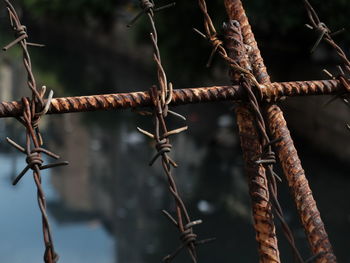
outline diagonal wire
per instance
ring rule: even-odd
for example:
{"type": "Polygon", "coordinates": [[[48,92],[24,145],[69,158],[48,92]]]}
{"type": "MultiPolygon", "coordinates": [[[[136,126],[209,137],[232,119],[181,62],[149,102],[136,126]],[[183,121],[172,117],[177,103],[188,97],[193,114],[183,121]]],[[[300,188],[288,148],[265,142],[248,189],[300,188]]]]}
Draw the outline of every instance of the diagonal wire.
{"type": "MultiPolygon", "coordinates": [[[[326,106],[339,97],[347,106],[350,106],[349,101],[346,94],[350,91],[350,82],[347,78],[350,74],[350,62],[346,54],[342,48],[334,41],[332,36],[336,34],[341,31],[333,33],[331,31],[325,23],[320,20],[319,16],[316,11],[308,0],[303,0],[311,25],[307,25],[309,28],[314,30],[320,34],[312,50],[313,52],[322,40],[323,40],[334,49],[337,54],[342,61],[342,65],[338,66],[339,72],[338,76],[334,77],[328,71],[324,70],[327,74],[331,76],[332,78],[337,79],[342,83],[345,88],[347,92],[340,93],[333,98],[328,102],[327,101],[326,106]]],[[[350,131],[349,124],[346,124],[346,126],[350,131]]]]}
{"type": "Polygon", "coordinates": [[[205,38],[210,41],[213,47],[213,52],[217,52],[229,65],[232,70],[238,72],[241,76],[241,85],[247,92],[250,105],[255,117],[258,130],[261,136],[261,144],[263,147],[264,152],[260,159],[256,162],[263,165],[267,169],[269,190],[272,196],[272,203],[276,215],[281,223],[283,232],[287,239],[293,251],[295,259],[299,262],[304,262],[295,244],[295,241],[292,232],[284,218],[283,212],[278,200],[276,177],[279,178],[277,174],[274,171],[273,166],[276,162],[275,154],[272,150],[272,143],[267,133],[264,117],[261,112],[261,107],[255,94],[252,88],[259,89],[260,85],[253,74],[249,69],[244,68],[235,61],[230,58],[223,46],[223,42],[219,39],[215,28],[208,12],[206,2],[205,0],[198,0],[199,6],[204,18],[205,38]]]}
{"type": "Polygon", "coordinates": [[[53,94],[51,90],[47,100],[48,101],[44,102],[46,87],[42,87],[42,90],[37,89],[35,78],[32,69],[32,65],[30,55],[28,50],[28,46],[43,46],[27,42],[28,36],[26,27],[22,25],[14,7],[9,0],[4,0],[8,13],[11,26],[15,34],[15,40],[3,48],[4,52],[18,43],[23,51],[23,63],[27,73],[27,84],[32,94],[32,98],[22,98],[23,110],[23,115],[16,119],[26,128],[26,144],[24,148],[7,137],[8,143],[22,153],[26,155],[26,161],[27,165],[14,181],[13,183],[15,186],[29,170],[32,170],[34,179],[37,189],[37,199],[42,218],[43,232],[45,248],[44,259],[44,263],[53,263],[57,262],[59,257],[55,250],[53,242],[52,234],[46,209],[46,200],[44,191],[41,182],[41,170],[69,164],[67,162],[63,162],[45,165],[41,154],[45,154],[55,159],[59,159],[59,156],[43,148],[42,149],[43,141],[39,128],[40,118],[47,113],[50,107],[53,94]]]}

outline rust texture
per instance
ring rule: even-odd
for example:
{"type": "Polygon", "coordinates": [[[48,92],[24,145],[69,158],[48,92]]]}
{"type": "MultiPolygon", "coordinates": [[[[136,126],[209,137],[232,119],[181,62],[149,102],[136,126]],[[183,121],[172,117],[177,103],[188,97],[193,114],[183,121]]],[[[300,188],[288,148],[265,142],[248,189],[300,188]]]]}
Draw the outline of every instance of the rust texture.
{"type": "MultiPolygon", "coordinates": [[[[301,208],[298,211],[310,245],[315,257],[315,262],[337,262],[333,253],[332,248],[325,230],[319,213],[313,213],[318,210],[315,201],[309,202],[304,199],[296,199],[300,196],[309,196],[313,201],[312,193],[310,188],[295,147],[287,127],[282,111],[275,105],[268,105],[265,112],[270,113],[276,110],[280,114],[267,114],[267,118],[270,128],[275,127],[271,132],[276,139],[281,137],[276,135],[283,135],[282,140],[278,145],[288,145],[284,151],[280,148],[278,154],[286,177],[290,186],[295,185],[292,178],[298,178],[299,188],[295,187],[291,187],[295,203],[299,209],[298,202],[301,208]],[[320,252],[325,253],[325,256],[318,253],[320,252]],[[299,169],[294,168],[299,167],[299,169]]],[[[243,6],[240,0],[225,0],[225,5],[229,15],[230,19],[237,19],[243,28],[242,31],[245,44],[251,47],[250,59],[255,76],[261,84],[270,84],[270,79],[265,66],[255,38],[250,26],[243,6]]]]}
{"type": "MultiPolygon", "coordinates": [[[[58,98],[53,98],[51,102],[51,107],[46,114],[57,114],[94,111],[103,110],[122,109],[151,106],[152,102],[150,97],[150,93],[147,91],[145,92],[119,93],[113,94],[85,96],[58,98]]],[[[322,80],[320,81],[308,81],[288,82],[276,83],[261,85],[259,93],[263,100],[268,101],[279,101],[282,97],[291,96],[322,95],[334,95],[339,93],[345,91],[343,85],[337,80],[322,80]]],[[[173,106],[197,103],[223,101],[235,101],[240,100],[245,97],[245,92],[238,86],[214,86],[212,87],[207,87],[184,89],[178,89],[173,91],[173,101],[169,104],[173,106]]],[[[21,115],[23,111],[22,101],[14,101],[12,102],[4,102],[0,103],[0,118],[11,117],[16,117],[21,115]]]]}
{"type": "Polygon", "coordinates": [[[266,66],[265,65],[253,33],[241,1],[239,0],[225,0],[225,5],[229,19],[236,20],[240,23],[244,42],[250,49],[249,52],[249,56],[252,66],[253,72],[255,76],[259,83],[264,84],[270,82],[270,78],[267,72],[266,66]]]}
{"type": "MultiPolygon", "coordinates": [[[[257,164],[255,160],[262,156],[262,146],[259,140],[260,136],[255,124],[255,120],[254,116],[249,108],[249,103],[239,103],[235,111],[239,132],[242,150],[245,163],[245,168],[249,184],[249,190],[252,202],[252,209],[254,221],[254,226],[256,233],[256,239],[258,244],[259,262],[280,262],[276,231],[273,219],[272,207],[269,196],[268,181],[265,168],[261,164],[257,164]]],[[[237,21],[231,20],[228,24],[224,23],[225,45],[229,57],[235,60],[243,68],[250,70],[250,63],[243,42],[240,26],[237,21]]],[[[239,84],[241,78],[241,74],[231,68],[230,75],[233,84],[239,84]]]]}
{"type": "Polygon", "coordinates": [[[271,120],[269,124],[272,135],[276,138],[283,138],[280,142],[276,143],[280,159],[282,160],[282,166],[293,194],[302,223],[305,228],[309,242],[311,246],[314,255],[322,255],[314,262],[336,262],[336,259],[332,251],[332,247],[330,243],[318,210],[316,203],[314,199],[303,169],[289,132],[286,122],[283,117],[283,114],[279,107],[275,106],[271,106],[267,112],[269,120],[271,120]]]}
{"type": "Polygon", "coordinates": [[[275,233],[275,228],[271,211],[271,204],[269,200],[268,182],[265,174],[265,170],[262,165],[258,165],[255,161],[262,153],[262,148],[258,138],[259,136],[255,127],[255,121],[249,109],[243,105],[239,105],[235,110],[236,114],[244,160],[245,160],[245,168],[249,178],[249,187],[253,205],[254,222],[254,226],[256,230],[256,236],[259,246],[259,256],[260,262],[280,262],[279,257],[279,253],[277,247],[277,241],[275,233]]]}

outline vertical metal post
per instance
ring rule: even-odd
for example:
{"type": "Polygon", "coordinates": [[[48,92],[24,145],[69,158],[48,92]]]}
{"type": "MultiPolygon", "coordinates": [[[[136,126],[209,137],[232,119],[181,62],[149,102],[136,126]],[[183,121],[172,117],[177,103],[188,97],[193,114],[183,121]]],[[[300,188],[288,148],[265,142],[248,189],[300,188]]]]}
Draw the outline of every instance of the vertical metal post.
{"type": "MultiPolygon", "coordinates": [[[[259,261],[263,263],[268,262],[280,262],[277,238],[273,218],[272,208],[269,195],[268,184],[265,168],[255,162],[262,153],[262,146],[259,139],[259,135],[255,123],[255,119],[250,109],[248,103],[241,103],[236,107],[235,112],[238,125],[241,144],[245,164],[245,168],[249,183],[249,190],[252,202],[252,209],[254,222],[254,226],[256,233],[256,239],[258,243],[259,261]]],[[[250,63],[244,45],[240,26],[230,21],[229,24],[224,24],[225,38],[225,44],[229,57],[233,59],[242,67],[246,69],[250,69],[250,63]]],[[[240,74],[231,69],[230,76],[234,85],[239,84],[240,74]]]]}
{"type": "MultiPolygon", "coordinates": [[[[277,145],[278,155],[291,190],[305,231],[314,256],[316,257],[314,262],[336,262],[336,258],[334,254],[313,196],[296,150],[291,137],[281,110],[277,105],[268,105],[265,110],[267,120],[269,124],[270,131],[273,137],[283,139],[277,145]]],[[[230,19],[238,20],[242,28],[244,43],[251,48],[249,56],[255,77],[262,84],[267,84],[271,82],[265,66],[259,49],[244,9],[241,0],[225,0],[225,4],[228,15],[230,19]]]]}

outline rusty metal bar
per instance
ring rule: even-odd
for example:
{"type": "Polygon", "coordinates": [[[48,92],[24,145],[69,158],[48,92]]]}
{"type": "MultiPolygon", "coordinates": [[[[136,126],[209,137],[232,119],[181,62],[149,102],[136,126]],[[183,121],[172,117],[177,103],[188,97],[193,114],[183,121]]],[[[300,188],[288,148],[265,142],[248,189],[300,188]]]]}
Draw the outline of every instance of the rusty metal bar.
{"type": "Polygon", "coordinates": [[[253,68],[253,72],[259,83],[263,84],[270,83],[270,78],[267,72],[267,70],[262,57],[250,25],[249,21],[242,4],[241,0],[224,0],[225,5],[229,18],[233,20],[237,20],[240,24],[244,40],[244,43],[250,47],[249,56],[253,68]]]}
{"type": "Polygon", "coordinates": [[[249,109],[244,105],[238,105],[235,109],[239,131],[244,160],[245,160],[245,169],[248,176],[250,196],[251,196],[254,221],[254,227],[256,231],[256,239],[258,243],[259,258],[259,262],[280,262],[274,223],[273,224],[272,208],[269,199],[268,183],[263,166],[255,164],[255,159],[262,154],[262,148],[258,138],[260,137],[255,127],[255,120],[249,109]]]}
{"type": "MultiPolygon", "coordinates": [[[[294,196],[294,200],[297,206],[300,217],[311,247],[314,257],[316,255],[315,262],[336,262],[336,258],[334,254],[319,213],[306,177],[296,150],[291,137],[281,110],[275,105],[270,105],[266,107],[267,118],[272,135],[276,138],[282,138],[282,141],[278,143],[279,147],[278,154],[285,174],[294,196]]],[[[270,84],[270,78],[268,74],[262,58],[256,41],[241,1],[239,0],[225,0],[225,5],[230,18],[238,20],[242,27],[244,43],[252,48],[250,58],[254,73],[258,81],[263,84],[270,84]]]]}
{"type": "MultiPolygon", "coordinates": [[[[98,95],[74,97],[56,98],[52,99],[51,106],[47,114],[58,114],[78,112],[85,112],[103,110],[122,109],[151,106],[152,104],[149,92],[120,93],[103,95],[98,95]]],[[[269,101],[277,101],[283,97],[290,96],[323,95],[332,95],[347,91],[338,80],[321,80],[319,81],[306,81],[290,82],[274,83],[261,86],[259,92],[262,100],[269,101]]],[[[245,92],[238,86],[215,86],[209,87],[183,89],[178,89],[173,91],[173,100],[170,104],[174,106],[196,103],[222,101],[235,101],[240,100],[245,97],[245,92]]],[[[21,101],[13,101],[11,102],[4,102],[0,103],[0,118],[21,116],[23,110],[21,101]]]]}
{"type": "Polygon", "coordinates": [[[319,255],[319,258],[314,262],[336,262],[336,258],[333,253],[331,244],[330,243],[322,221],[315,201],[312,194],[308,181],[305,176],[305,172],[303,169],[289,132],[286,122],[283,117],[283,113],[278,106],[274,105],[268,108],[267,116],[270,121],[269,123],[271,132],[274,138],[282,138],[282,141],[275,144],[282,164],[283,169],[287,178],[289,186],[292,190],[293,196],[303,225],[305,230],[314,255],[319,255]]]}
{"type": "MultiPolygon", "coordinates": [[[[265,168],[261,164],[257,164],[255,160],[262,155],[262,146],[260,140],[260,136],[255,123],[256,119],[250,109],[249,102],[241,102],[235,109],[236,120],[238,125],[242,151],[245,164],[245,170],[248,177],[249,186],[249,190],[252,202],[252,211],[254,222],[254,226],[256,233],[256,239],[258,244],[259,262],[272,262],[279,263],[280,261],[276,231],[273,218],[272,207],[269,194],[268,181],[265,168]]],[[[229,57],[235,60],[243,68],[249,70],[251,66],[250,62],[245,50],[240,25],[231,20],[228,24],[224,23],[224,28],[225,46],[229,57]]],[[[230,75],[233,84],[239,84],[242,75],[231,68],[230,75]]]]}

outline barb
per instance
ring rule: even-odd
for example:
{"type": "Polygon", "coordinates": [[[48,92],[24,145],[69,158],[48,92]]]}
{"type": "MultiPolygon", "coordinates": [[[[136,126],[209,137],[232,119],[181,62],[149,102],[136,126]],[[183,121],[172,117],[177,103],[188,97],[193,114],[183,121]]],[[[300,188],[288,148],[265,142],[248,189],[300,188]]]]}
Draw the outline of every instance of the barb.
{"type": "MultiPolygon", "coordinates": [[[[312,6],[308,0],[303,0],[306,8],[311,25],[306,25],[311,29],[315,30],[319,33],[319,37],[312,50],[312,53],[316,49],[320,42],[323,40],[332,47],[340,58],[342,62],[342,66],[338,66],[339,72],[338,76],[334,77],[329,73],[334,79],[338,79],[349,93],[350,89],[350,81],[346,77],[350,75],[350,62],[348,58],[342,48],[333,40],[332,36],[333,36],[345,30],[343,29],[336,32],[332,33],[325,23],[321,22],[321,21],[316,11],[312,6]]],[[[328,102],[327,101],[326,106],[339,97],[343,101],[348,105],[346,95],[346,93],[339,93],[333,98],[328,102]]]]}
{"type": "Polygon", "coordinates": [[[27,48],[28,44],[27,39],[28,39],[27,28],[23,25],[22,25],[16,12],[13,6],[9,0],[4,0],[8,13],[10,20],[11,26],[15,34],[16,39],[2,49],[6,51],[10,48],[19,43],[23,51],[23,62],[28,75],[28,86],[33,94],[32,98],[35,102],[39,104],[39,108],[42,108],[44,104],[42,98],[37,90],[36,83],[34,76],[32,72],[32,68],[31,59],[27,48]]]}
{"type": "Polygon", "coordinates": [[[131,27],[140,19],[142,15],[146,14],[149,12],[153,14],[157,12],[162,11],[169,8],[173,7],[177,4],[175,2],[168,4],[158,8],[155,8],[155,5],[153,0],[141,0],[140,2],[140,6],[142,10],[131,20],[127,26],[127,27],[131,27]]]}
{"type": "Polygon", "coordinates": [[[41,184],[41,170],[48,169],[68,164],[68,162],[63,162],[43,165],[42,153],[55,159],[59,159],[59,156],[43,148],[42,149],[43,141],[39,127],[39,123],[42,116],[46,114],[50,108],[54,92],[50,91],[48,98],[45,103],[44,97],[46,92],[45,86],[38,90],[36,84],[35,78],[32,69],[31,59],[28,50],[28,46],[42,46],[40,45],[27,42],[28,37],[27,28],[21,23],[16,11],[9,0],[5,0],[6,7],[12,28],[15,33],[15,40],[8,44],[2,49],[5,51],[17,44],[19,44],[23,52],[23,63],[28,75],[27,82],[29,88],[32,94],[32,98],[22,98],[22,116],[16,118],[26,128],[26,144],[24,148],[9,138],[7,138],[8,143],[19,151],[27,156],[26,161],[27,165],[15,179],[12,185],[16,185],[29,170],[32,170],[34,179],[37,189],[37,195],[38,203],[42,216],[43,231],[45,247],[44,258],[44,262],[49,263],[54,263],[58,261],[59,257],[55,251],[50,227],[48,217],[46,211],[46,201],[44,191],[41,184]]]}
{"type": "Polygon", "coordinates": [[[265,120],[262,114],[262,107],[259,102],[253,90],[255,87],[251,80],[246,78],[242,77],[241,82],[242,87],[244,87],[248,94],[248,100],[252,111],[255,117],[257,129],[260,135],[261,140],[261,144],[263,147],[263,151],[262,156],[255,163],[263,165],[267,173],[268,185],[272,203],[274,210],[275,214],[281,223],[283,232],[287,240],[293,251],[296,260],[301,263],[304,262],[298,249],[296,246],[293,234],[286,221],[280,204],[278,200],[278,194],[276,178],[281,181],[281,179],[274,171],[274,164],[276,163],[276,159],[274,151],[272,149],[272,145],[280,140],[279,138],[273,142],[270,139],[267,133],[267,129],[266,127],[265,120]]]}
{"type": "MultiPolygon", "coordinates": [[[[276,179],[281,180],[279,176],[274,171],[274,165],[276,162],[275,154],[272,150],[272,145],[282,139],[278,139],[271,141],[268,135],[264,118],[262,114],[262,107],[253,90],[255,89],[254,82],[256,80],[246,77],[250,75],[244,75],[231,68],[231,78],[234,82],[239,83],[247,92],[248,105],[250,106],[250,111],[255,121],[256,130],[259,135],[262,148],[262,153],[259,159],[255,161],[256,164],[261,165],[265,168],[270,196],[271,197],[261,196],[262,200],[268,198],[270,202],[271,202],[277,217],[281,223],[283,231],[289,243],[293,250],[295,257],[299,262],[303,262],[300,253],[296,247],[293,235],[287,223],[284,218],[283,212],[280,204],[278,200],[277,185],[276,179]]],[[[223,30],[224,28],[226,39],[226,44],[230,52],[230,56],[236,59],[238,64],[248,70],[252,70],[247,52],[244,45],[241,27],[238,21],[230,20],[230,23],[224,23],[223,30]]],[[[262,194],[257,191],[253,194],[262,194]]],[[[276,244],[275,250],[278,249],[276,244]]]]}
{"type": "MultiPolygon", "coordinates": [[[[235,108],[236,117],[238,125],[241,144],[245,162],[245,168],[248,179],[249,192],[251,197],[252,205],[253,224],[256,232],[256,239],[258,243],[259,258],[261,262],[280,262],[279,252],[275,227],[271,205],[269,201],[270,197],[265,169],[254,161],[257,156],[261,155],[262,149],[258,131],[255,124],[255,117],[249,108],[249,104],[245,102],[247,99],[247,95],[244,100],[235,108]]],[[[235,20],[231,20],[227,23],[223,23],[223,27],[225,40],[225,46],[230,57],[234,59],[241,66],[247,69],[251,70],[250,60],[243,42],[243,38],[240,23],[235,20]]],[[[233,84],[240,84],[242,76],[239,72],[230,69],[229,74],[233,84]]]]}
{"type": "Polygon", "coordinates": [[[275,214],[279,220],[281,224],[283,232],[288,242],[292,249],[295,259],[300,263],[304,262],[298,249],[296,246],[295,241],[293,234],[286,221],[284,215],[282,208],[278,200],[278,194],[276,178],[281,182],[281,178],[274,172],[274,165],[276,162],[276,157],[274,152],[272,149],[272,145],[282,140],[279,138],[273,141],[271,141],[267,133],[267,130],[264,118],[261,111],[262,110],[261,106],[256,97],[253,91],[254,86],[252,84],[248,79],[242,78],[241,80],[241,84],[246,90],[248,94],[248,98],[251,109],[255,116],[256,124],[258,130],[261,138],[261,144],[263,147],[263,151],[262,156],[255,162],[264,166],[267,173],[269,191],[272,198],[271,199],[275,214]]]}
{"type": "Polygon", "coordinates": [[[350,73],[350,63],[345,53],[340,46],[339,47],[333,39],[332,36],[336,35],[345,30],[343,29],[339,30],[336,32],[332,33],[331,31],[325,23],[321,21],[317,13],[308,0],[303,0],[310,22],[311,25],[306,24],[307,27],[317,32],[319,36],[316,42],[311,51],[312,52],[314,52],[322,40],[323,40],[333,47],[336,51],[338,55],[341,59],[347,72],[350,73]]]}
{"type": "Polygon", "coordinates": [[[176,212],[176,219],[171,216],[169,212],[164,212],[171,222],[179,229],[181,244],[174,252],[163,258],[163,262],[170,262],[186,247],[193,263],[197,263],[197,257],[196,246],[200,243],[197,243],[197,235],[193,233],[193,227],[201,223],[201,220],[191,221],[189,214],[183,201],[178,192],[176,184],[171,169],[177,167],[176,163],[169,155],[172,148],[169,137],[170,136],[187,130],[187,126],[170,131],[169,132],[166,123],[166,117],[170,114],[182,120],[186,120],[186,118],[175,112],[169,111],[168,106],[173,101],[173,87],[172,83],[168,82],[167,77],[161,59],[160,51],[158,45],[158,34],[155,23],[154,16],[154,12],[163,8],[155,9],[154,1],[140,0],[140,5],[143,10],[140,13],[130,24],[133,24],[142,14],[146,14],[149,20],[151,27],[151,31],[150,36],[154,51],[153,58],[156,64],[158,81],[158,86],[153,86],[150,91],[150,98],[154,111],[153,116],[155,124],[155,128],[154,133],[149,132],[139,128],[138,129],[141,133],[155,140],[157,153],[150,162],[151,166],[160,158],[163,169],[168,181],[169,186],[169,190],[175,200],[176,212]]]}
{"type": "Polygon", "coordinates": [[[331,32],[331,31],[325,23],[321,21],[317,13],[308,0],[303,0],[310,22],[311,25],[307,25],[309,28],[315,30],[319,35],[318,39],[312,50],[315,50],[322,39],[332,47],[334,48],[337,54],[341,59],[346,72],[350,75],[350,62],[345,53],[339,45],[333,40],[332,36],[339,33],[339,32],[345,30],[343,29],[334,33],[331,32]]]}
{"type": "Polygon", "coordinates": [[[208,12],[206,2],[205,0],[198,0],[199,7],[204,17],[204,24],[205,32],[204,34],[200,32],[211,44],[213,48],[212,52],[209,59],[209,63],[211,61],[214,54],[218,53],[223,60],[230,66],[230,68],[242,75],[251,80],[251,81],[255,86],[260,88],[261,86],[252,73],[247,69],[241,66],[234,60],[229,57],[223,45],[223,41],[219,39],[218,34],[213,23],[211,18],[208,12]]]}

